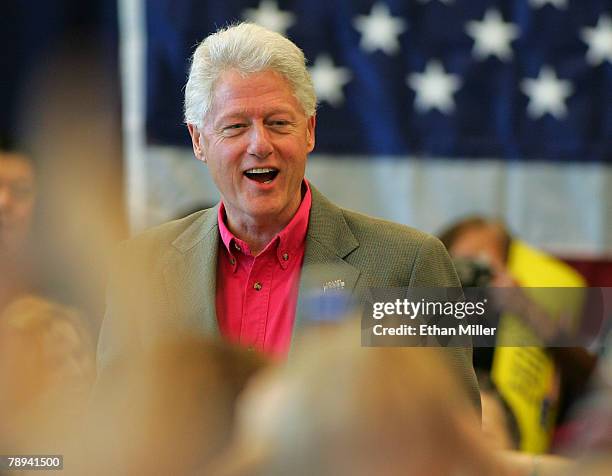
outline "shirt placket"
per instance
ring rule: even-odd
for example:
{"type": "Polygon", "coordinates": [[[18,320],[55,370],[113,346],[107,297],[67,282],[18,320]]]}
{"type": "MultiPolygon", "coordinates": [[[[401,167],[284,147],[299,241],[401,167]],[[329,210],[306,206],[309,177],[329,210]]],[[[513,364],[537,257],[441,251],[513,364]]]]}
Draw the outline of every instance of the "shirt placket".
{"type": "Polygon", "coordinates": [[[265,334],[269,311],[275,255],[274,252],[268,252],[255,258],[245,286],[245,296],[243,308],[241,332],[241,343],[259,350],[263,350],[265,334]]]}

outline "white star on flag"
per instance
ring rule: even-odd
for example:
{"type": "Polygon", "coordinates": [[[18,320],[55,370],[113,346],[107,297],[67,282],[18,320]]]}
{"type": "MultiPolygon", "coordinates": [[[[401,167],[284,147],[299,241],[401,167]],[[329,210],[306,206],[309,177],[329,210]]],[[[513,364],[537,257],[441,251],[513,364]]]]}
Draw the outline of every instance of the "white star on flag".
{"type": "Polygon", "coordinates": [[[540,71],[537,79],[524,79],[521,83],[521,89],[529,98],[529,103],[527,109],[529,116],[534,119],[538,119],[548,112],[557,119],[563,119],[567,114],[567,108],[565,102],[572,93],[573,89],[570,81],[564,80],[560,80],[553,69],[547,66],[543,66],[540,71]]]}
{"type": "Polygon", "coordinates": [[[335,67],[333,61],[329,55],[323,53],[317,57],[313,66],[309,69],[319,101],[325,101],[335,107],[343,103],[344,99],[344,95],[342,90],[343,86],[351,80],[351,74],[349,68],[335,67]]]}
{"type": "Polygon", "coordinates": [[[295,23],[295,15],[289,12],[279,10],[276,1],[272,0],[262,0],[257,9],[246,9],[243,14],[244,19],[279,33],[285,35],[288,28],[295,23]]]}
{"type": "Polygon", "coordinates": [[[453,95],[461,86],[462,83],[458,75],[447,74],[439,61],[435,60],[431,60],[427,63],[425,73],[414,73],[407,76],[407,83],[416,93],[415,105],[417,110],[421,112],[426,112],[434,108],[438,109],[442,113],[449,114],[454,111],[455,106],[453,95]]]}
{"type": "Polygon", "coordinates": [[[612,19],[607,15],[600,16],[596,27],[592,28],[587,27],[582,29],[581,36],[584,42],[588,44],[589,48],[586,55],[587,60],[591,65],[596,66],[607,60],[608,62],[612,63],[612,19]]]}
{"type": "Polygon", "coordinates": [[[565,9],[567,6],[567,0],[529,0],[530,5],[535,8],[540,8],[546,5],[546,4],[550,4],[554,6],[559,9],[565,9]]]}
{"type": "Polygon", "coordinates": [[[519,37],[519,29],[513,24],[504,22],[499,11],[495,9],[488,9],[486,12],[482,21],[470,21],[466,26],[466,31],[474,40],[473,55],[479,59],[484,59],[491,55],[497,56],[502,61],[512,59],[513,53],[510,47],[510,42],[519,37]]]}
{"type": "Polygon", "coordinates": [[[378,2],[373,5],[369,15],[359,15],[353,21],[353,25],[361,34],[361,40],[360,45],[362,49],[368,52],[372,52],[379,49],[389,55],[399,51],[399,46],[398,36],[406,30],[406,23],[402,18],[390,16],[389,8],[384,3],[378,2]]]}

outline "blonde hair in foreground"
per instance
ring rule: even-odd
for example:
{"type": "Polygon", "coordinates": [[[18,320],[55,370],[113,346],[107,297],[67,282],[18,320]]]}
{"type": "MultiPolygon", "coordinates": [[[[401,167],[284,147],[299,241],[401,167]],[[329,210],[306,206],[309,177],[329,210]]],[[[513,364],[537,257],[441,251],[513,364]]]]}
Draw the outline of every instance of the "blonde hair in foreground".
{"type": "Polygon", "coordinates": [[[256,381],[245,396],[239,411],[239,434],[235,453],[228,459],[250,461],[250,469],[225,473],[239,475],[352,475],[426,475],[430,476],[453,474],[474,475],[501,474],[481,439],[479,420],[462,387],[455,380],[444,357],[444,349],[426,348],[361,348],[358,326],[349,325],[306,339],[289,366],[267,374],[256,381]]]}

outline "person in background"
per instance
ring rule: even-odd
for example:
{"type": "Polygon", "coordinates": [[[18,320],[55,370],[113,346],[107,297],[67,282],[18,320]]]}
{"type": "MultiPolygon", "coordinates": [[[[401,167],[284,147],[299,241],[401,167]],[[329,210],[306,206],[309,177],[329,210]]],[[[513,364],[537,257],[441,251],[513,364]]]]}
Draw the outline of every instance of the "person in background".
{"type": "Polygon", "coordinates": [[[488,265],[492,272],[490,285],[494,287],[514,286],[533,287],[576,287],[585,286],[585,280],[577,271],[554,257],[530,246],[518,237],[511,234],[507,227],[501,220],[488,218],[476,215],[461,219],[445,228],[438,235],[454,259],[469,259],[488,265]]]}
{"type": "MultiPolygon", "coordinates": [[[[0,388],[0,454],[37,454],[43,448],[49,453],[63,454],[73,444],[84,415],[92,384],[95,379],[95,348],[88,323],[81,312],[48,298],[41,277],[40,246],[45,244],[48,237],[34,231],[35,212],[39,201],[37,171],[34,162],[27,154],[0,149],[0,388]]],[[[51,280],[60,280],[59,269],[48,270],[51,280]]]]}
{"type": "Polygon", "coordinates": [[[15,297],[30,290],[31,286],[32,263],[30,253],[30,236],[36,200],[36,177],[34,165],[28,156],[21,153],[4,150],[0,150],[0,310],[7,306],[15,297]]]}
{"type": "MultiPolygon", "coordinates": [[[[439,234],[455,263],[464,286],[514,288],[516,292],[511,300],[502,304],[502,315],[497,340],[516,329],[527,327],[538,337],[547,338],[561,332],[567,323],[546,316],[561,315],[562,310],[575,308],[575,316],[580,317],[580,289],[555,293],[556,302],[548,302],[551,294],[539,293],[535,288],[562,287],[579,288],[585,286],[585,280],[572,268],[554,257],[532,247],[512,234],[502,221],[479,216],[470,216],[453,223],[439,234]],[[534,304],[545,312],[537,314],[543,319],[532,319],[521,304],[534,304]]],[[[547,452],[551,446],[553,434],[559,411],[568,408],[583,392],[597,359],[583,348],[512,347],[503,345],[492,349],[475,349],[476,366],[491,374],[491,379],[516,416],[521,436],[520,450],[534,453],[547,452]]]]}

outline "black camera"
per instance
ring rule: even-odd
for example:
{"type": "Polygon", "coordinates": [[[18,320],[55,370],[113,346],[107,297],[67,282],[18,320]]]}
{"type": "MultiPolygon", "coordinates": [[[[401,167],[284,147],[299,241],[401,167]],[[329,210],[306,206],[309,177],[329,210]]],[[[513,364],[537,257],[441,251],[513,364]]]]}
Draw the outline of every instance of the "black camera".
{"type": "Polygon", "coordinates": [[[463,287],[486,287],[490,286],[494,276],[493,270],[486,261],[472,258],[454,258],[453,262],[462,286],[463,287]]]}

